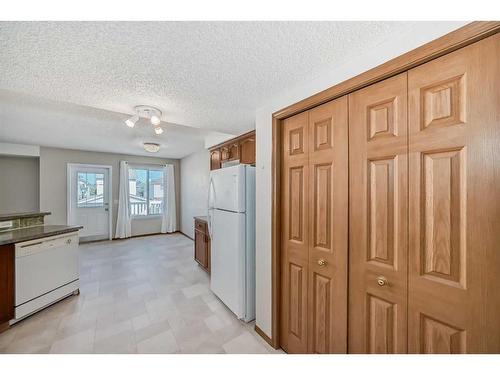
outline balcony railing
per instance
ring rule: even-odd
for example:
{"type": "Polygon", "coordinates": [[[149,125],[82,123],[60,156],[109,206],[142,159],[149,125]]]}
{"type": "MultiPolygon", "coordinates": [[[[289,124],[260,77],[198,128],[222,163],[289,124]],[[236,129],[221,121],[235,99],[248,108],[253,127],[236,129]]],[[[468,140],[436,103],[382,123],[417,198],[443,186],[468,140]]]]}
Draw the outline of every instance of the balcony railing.
{"type": "MultiPolygon", "coordinates": [[[[130,214],[133,216],[143,216],[148,215],[148,211],[147,208],[148,204],[145,202],[131,202],[130,205],[130,214]]],[[[149,202],[149,215],[159,215],[161,214],[162,204],[157,202],[149,202]]]]}

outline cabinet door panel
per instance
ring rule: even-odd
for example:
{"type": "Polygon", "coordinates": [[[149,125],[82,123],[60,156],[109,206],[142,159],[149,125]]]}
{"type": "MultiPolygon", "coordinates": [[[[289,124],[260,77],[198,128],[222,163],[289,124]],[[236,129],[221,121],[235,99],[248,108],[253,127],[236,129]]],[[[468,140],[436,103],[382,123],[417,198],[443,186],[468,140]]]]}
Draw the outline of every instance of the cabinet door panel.
{"type": "Polygon", "coordinates": [[[9,320],[14,319],[15,289],[15,278],[14,274],[15,270],[15,252],[14,245],[0,245],[0,332],[8,327],[9,320]]]}
{"type": "Polygon", "coordinates": [[[350,225],[349,266],[349,353],[405,353],[407,349],[406,327],[407,271],[407,123],[407,75],[404,73],[358,91],[349,96],[349,161],[350,185],[349,208],[350,225]]]}
{"type": "Polygon", "coordinates": [[[203,267],[207,269],[208,268],[207,245],[205,238],[206,234],[198,230],[195,230],[195,260],[203,267]]]}
{"type": "Polygon", "coordinates": [[[221,157],[221,161],[228,161],[230,157],[230,155],[229,146],[222,146],[220,149],[221,157]]]}
{"type": "Polygon", "coordinates": [[[409,233],[409,350],[413,353],[453,353],[500,352],[500,299],[496,296],[500,281],[499,223],[500,201],[500,158],[498,150],[500,144],[499,75],[500,38],[498,34],[408,71],[409,97],[409,218],[411,223],[409,233]]]}
{"type": "Polygon", "coordinates": [[[212,170],[221,168],[221,151],[218,149],[214,150],[213,149],[210,153],[210,169],[212,170]]]}
{"type": "Polygon", "coordinates": [[[229,147],[229,160],[236,160],[240,159],[240,155],[239,148],[240,148],[238,142],[234,143],[232,143],[229,147]]]}
{"type": "Polygon", "coordinates": [[[246,164],[255,164],[256,160],[256,151],[255,138],[255,134],[253,134],[240,141],[240,147],[239,154],[240,162],[246,164]]]}

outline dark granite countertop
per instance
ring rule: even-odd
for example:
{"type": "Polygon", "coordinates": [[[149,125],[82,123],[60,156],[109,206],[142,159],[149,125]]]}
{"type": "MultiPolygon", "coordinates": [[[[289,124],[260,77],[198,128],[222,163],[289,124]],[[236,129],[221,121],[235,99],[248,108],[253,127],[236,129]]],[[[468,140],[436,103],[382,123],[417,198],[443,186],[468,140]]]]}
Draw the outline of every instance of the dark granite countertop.
{"type": "Polygon", "coordinates": [[[0,245],[4,245],[17,243],[31,240],[63,234],[76,231],[83,228],[82,226],[51,225],[41,225],[37,226],[27,227],[15,229],[3,232],[0,232],[0,245]]]}
{"type": "Polygon", "coordinates": [[[208,222],[208,220],[207,216],[195,216],[194,219],[196,220],[205,221],[203,222],[208,222]]]}
{"type": "Polygon", "coordinates": [[[13,220],[21,218],[26,218],[33,217],[50,215],[52,213],[48,212],[37,212],[33,211],[35,212],[30,212],[10,213],[4,214],[0,213],[0,221],[4,221],[13,220]]]}

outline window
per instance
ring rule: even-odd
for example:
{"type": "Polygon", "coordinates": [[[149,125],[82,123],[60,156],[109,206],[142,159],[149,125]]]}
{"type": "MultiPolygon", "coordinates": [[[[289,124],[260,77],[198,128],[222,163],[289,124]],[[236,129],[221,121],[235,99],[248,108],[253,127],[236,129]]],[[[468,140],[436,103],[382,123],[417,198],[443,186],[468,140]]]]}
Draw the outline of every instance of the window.
{"type": "Polygon", "coordinates": [[[131,216],[161,215],[163,212],[164,182],[163,175],[163,171],[154,169],[142,168],[129,168],[129,201],[131,216]]]}
{"type": "Polygon", "coordinates": [[[104,207],[104,174],[100,173],[88,172],[77,172],[77,208],[89,208],[104,207]]]}

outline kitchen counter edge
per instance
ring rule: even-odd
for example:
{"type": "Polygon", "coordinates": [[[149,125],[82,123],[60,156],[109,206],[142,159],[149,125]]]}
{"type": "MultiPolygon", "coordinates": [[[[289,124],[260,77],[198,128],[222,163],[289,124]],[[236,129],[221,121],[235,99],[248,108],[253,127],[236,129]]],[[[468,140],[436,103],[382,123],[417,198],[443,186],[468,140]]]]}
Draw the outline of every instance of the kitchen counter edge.
{"type": "Polygon", "coordinates": [[[41,225],[39,226],[29,227],[16,229],[0,233],[0,246],[12,244],[48,237],[54,236],[62,234],[74,232],[79,230],[83,228],[83,226],[76,226],[54,225],[41,225]]]}

